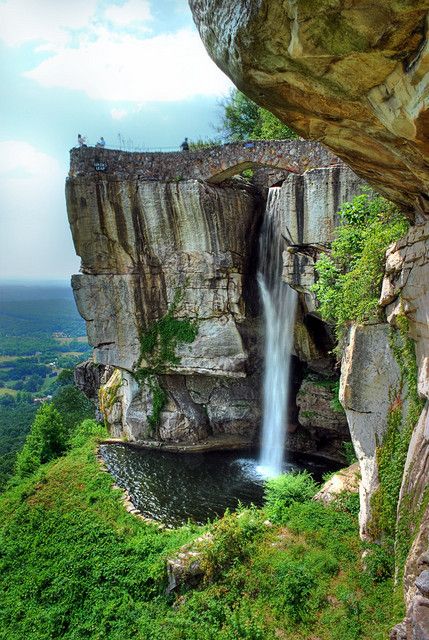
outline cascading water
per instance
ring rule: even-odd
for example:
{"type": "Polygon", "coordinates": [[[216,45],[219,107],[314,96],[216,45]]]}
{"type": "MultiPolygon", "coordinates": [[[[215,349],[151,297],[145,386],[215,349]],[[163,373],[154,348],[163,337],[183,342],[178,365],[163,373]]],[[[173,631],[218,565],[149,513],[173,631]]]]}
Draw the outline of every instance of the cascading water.
{"type": "Polygon", "coordinates": [[[258,275],[258,281],[263,307],[265,323],[265,367],[263,389],[263,411],[262,444],[260,462],[260,471],[267,476],[276,476],[282,472],[285,445],[287,417],[290,365],[297,297],[297,293],[288,285],[282,281],[283,260],[282,255],[286,245],[281,232],[281,218],[282,208],[278,204],[279,188],[275,187],[269,190],[264,222],[261,230],[260,247],[260,259],[258,275]]]}

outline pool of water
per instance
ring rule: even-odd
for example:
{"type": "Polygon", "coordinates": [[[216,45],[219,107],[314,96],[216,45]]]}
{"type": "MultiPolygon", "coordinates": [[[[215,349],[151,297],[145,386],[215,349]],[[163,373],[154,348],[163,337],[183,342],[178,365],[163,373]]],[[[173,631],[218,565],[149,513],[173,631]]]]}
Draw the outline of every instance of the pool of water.
{"type": "MultiPolygon", "coordinates": [[[[258,468],[258,460],[251,453],[218,451],[187,454],[148,450],[124,444],[102,444],[100,448],[100,453],[109,471],[114,478],[117,485],[127,490],[135,507],[146,516],[175,527],[188,521],[203,523],[223,514],[227,508],[234,509],[240,502],[246,505],[252,504],[262,505],[264,478],[258,468]]],[[[318,480],[328,467],[324,464],[301,458],[288,459],[291,461],[285,464],[284,471],[308,469],[318,480]]]]}

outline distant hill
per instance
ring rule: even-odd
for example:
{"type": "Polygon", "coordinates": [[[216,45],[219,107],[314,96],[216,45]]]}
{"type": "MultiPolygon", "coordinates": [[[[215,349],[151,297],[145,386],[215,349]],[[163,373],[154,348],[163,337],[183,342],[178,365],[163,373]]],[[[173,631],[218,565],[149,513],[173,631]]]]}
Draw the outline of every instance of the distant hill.
{"type": "Polygon", "coordinates": [[[0,337],[21,336],[50,336],[55,332],[61,332],[68,337],[77,337],[85,334],[85,325],[76,308],[71,288],[67,283],[62,284],[54,283],[50,284],[30,283],[24,284],[0,283],[0,337]]]}

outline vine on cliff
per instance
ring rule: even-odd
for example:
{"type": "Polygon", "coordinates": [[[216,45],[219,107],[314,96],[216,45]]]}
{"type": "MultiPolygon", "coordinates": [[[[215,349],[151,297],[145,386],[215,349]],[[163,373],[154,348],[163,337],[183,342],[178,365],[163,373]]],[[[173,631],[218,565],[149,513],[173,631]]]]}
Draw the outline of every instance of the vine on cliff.
{"type": "Polygon", "coordinates": [[[410,501],[403,503],[409,505],[398,512],[399,496],[410,439],[423,407],[423,402],[418,395],[417,379],[418,375],[414,341],[408,336],[409,328],[408,320],[403,313],[396,318],[396,329],[391,330],[390,345],[400,369],[400,387],[392,400],[388,418],[387,430],[380,445],[377,449],[377,457],[379,480],[379,487],[371,499],[371,515],[370,531],[373,536],[379,538],[388,546],[395,546],[395,563],[397,570],[402,571],[418,519],[410,501]]]}
{"type": "Polygon", "coordinates": [[[384,270],[385,253],[388,246],[406,233],[408,226],[408,222],[402,213],[391,203],[380,196],[368,193],[363,193],[341,207],[339,214],[342,224],[337,228],[330,255],[324,254],[317,261],[315,267],[318,279],[312,289],[316,295],[320,304],[319,310],[323,319],[335,326],[337,338],[341,339],[348,324],[352,322],[362,322],[378,318],[379,312],[378,302],[384,270]]]}
{"type": "Polygon", "coordinates": [[[140,355],[135,373],[135,377],[139,383],[147,385],[152,395],[152,412],[148,417],[148,423],[154,429],[158,426],[161,412],[167,400],[167,396],[159,381],[159,375],[164,372],[166,367],[178,364],[180,360],[176,353],[176,349],[179,344],[192,343],[195,339],[198,332],[198,324],[196,320],[180,319],[176,317],[177,310],[183,298],[183,290],[176,289],[172,302],[166,314],[161,318],[150,325],[140,337],[140,355]]]}

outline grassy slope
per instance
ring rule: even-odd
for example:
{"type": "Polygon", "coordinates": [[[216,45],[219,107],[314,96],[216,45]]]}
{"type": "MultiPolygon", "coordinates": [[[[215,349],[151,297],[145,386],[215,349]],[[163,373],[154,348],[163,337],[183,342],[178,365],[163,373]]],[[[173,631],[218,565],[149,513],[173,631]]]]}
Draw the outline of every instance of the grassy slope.
{"type": "Polygon", "coordinates": [[[390,579],[376,584],[362,570],[356,520],[350,514],[326,508],[317,503],[295,504],[288,511],[288,527],[264,526],[264,512],[249,512],[242,517],[228,516],[218,525],[215,552],[208,565],[216,575],[210,584],[169,597],[165,596],[165,557],[197,534],[201,528],[187,527],[173,531],[161,531],[126,513],[121,503],[119,492],[111,489],[112,478],[100,472],[94,454],[94,439],[71,450],[68,455],[42,467],[36,476],[9,490],[0,499],[0,636],[9,640],[74,639],[217,640],[249,639],[254,640],[333,640],[384,640],[393,621],[390,579]],[[216,558],[226,558],[228,567],[217,573],[216,558]]]}

